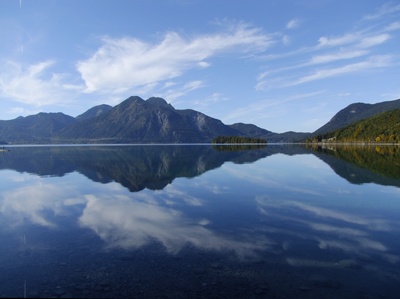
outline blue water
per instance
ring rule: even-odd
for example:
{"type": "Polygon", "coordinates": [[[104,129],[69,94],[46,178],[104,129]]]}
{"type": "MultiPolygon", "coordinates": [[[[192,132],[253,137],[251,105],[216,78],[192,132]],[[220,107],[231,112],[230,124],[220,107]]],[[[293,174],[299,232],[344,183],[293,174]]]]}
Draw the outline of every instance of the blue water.
{"type": "MultiPolygon", "coordinates": [[[[13,147],[10,152],[0,153],[0,297],[119,298],[398,298],[400,289],[400,181],[396,175],[395,162],[391,172],[384,173],[338,157],[328,151],[319,151],[293,146],[268,146],[264,148],[237,151],[219,150],[207,145],[188,146],[13,147]]],[[[396,161],[398,150],[387,158],[396,161]]],[[[368,157],[379,155],[373,149],[368,157]]]]}

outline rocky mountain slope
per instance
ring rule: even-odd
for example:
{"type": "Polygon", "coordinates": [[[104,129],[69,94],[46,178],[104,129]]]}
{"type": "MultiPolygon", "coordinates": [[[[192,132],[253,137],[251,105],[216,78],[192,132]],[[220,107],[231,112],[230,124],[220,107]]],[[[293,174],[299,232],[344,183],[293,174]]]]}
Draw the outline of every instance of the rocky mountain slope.
{"type": "Polygon", "coordinates": [[[151,98],[146,101],[138,97],[130,97],[115,107],[95,118],[85,119],[63,129],[55,137],[55,139],[71,142],[85,143],[89,142],[100,143],[198,143],[211,142],[212,138],[219,135],[238,135],[239,133],[233,129],[225,125],[219,120],[210,117],[194,110],[177,110],[161,98],[151,98]]]}
{"type": "Polygon", "coordinates": [[[93,118],[101,115],[102,114],[107,112],[113,108],[113,107],[109,105],[103,104],[104,105],[99,105],[91,108],[82,114],[76,117],[77,120],[83,120],[93,118]]]}

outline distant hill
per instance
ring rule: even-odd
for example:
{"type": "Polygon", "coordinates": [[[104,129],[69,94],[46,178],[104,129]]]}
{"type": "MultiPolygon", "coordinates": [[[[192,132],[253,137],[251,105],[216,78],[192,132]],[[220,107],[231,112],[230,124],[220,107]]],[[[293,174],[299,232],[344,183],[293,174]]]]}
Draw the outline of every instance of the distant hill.
{"type": "Polygon", "coordinates": [[[318,141],[329,140],[339,142],[381,142],[400,143],[400,109],[395,110],[387,111],[357,122],[347,127],[324,134],[315,136],[318,141]]]}
{"type": "Polygon", "coordinates": [[[283,133],[275,133],[258,127],[252,124],[237,123],[228,126],[240,132],[241,136],[246,136],[254,138],[262,138],[266,139],[270,143],[283,143],[298,142],[307,138],[310,136],[310,133],[306,133],[292,132],[291,131],[283,133]]]}
{"type": "Polygon", "coordinates": [[[112,109],[112,106],[104,104],[100,105],[93,107],[82,114],[76,117],[77,120],[84,120],[96,117],[101,115],[102,114],[107,112],[112,109]]]}
{"type": "Polygon", "coordinates": [[[356,103],[352,104],[341,110],[326,124],[312,133],[313,136],[320,135],[334,131],[338,129],[346,127],[356,122],[390,110],[400,109],[400,99],[397,100],[382,102],[374,104],[356,103]]]}
{"type": "Polygon", "coordinates": [[[51,142],[51,138],[55,135],[59,133],[60,130],[77,122],[76,118],[60,113],[38,113],[38,114],[25,117],[19,117],[12,120],[0,121],[0,139],[9,143],[46,143],[51,142]]]}

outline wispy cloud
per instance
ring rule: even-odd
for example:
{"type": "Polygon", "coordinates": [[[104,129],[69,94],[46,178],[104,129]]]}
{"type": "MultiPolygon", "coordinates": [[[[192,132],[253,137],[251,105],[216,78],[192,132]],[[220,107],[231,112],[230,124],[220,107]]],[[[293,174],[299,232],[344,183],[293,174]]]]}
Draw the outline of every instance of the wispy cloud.
{"type": "MultiPolygon", "coordinates": [[[[303,47],[286,53],[282,52],[275,54],[269,54],[263,58],[271,65],[278,61],[283,61],[276,65],[279,67],[267,67],[257,78],[255,89],[260,91],[265,89],[286,87],[293,86],[328,78],[380,68],[391,67],[396,56],[380,52],[381,46],[385,44],[396,36],[391,32],[400,29],[400,22],[397,21],[393,22],[388,21],[387,24],[381,22],[369,27],[332,36],[326,35],[320,37],[315,44],[308,47],[303,47]],[[318,66],[323,64],[327,65],[323,69],[318,66]],[[365,58],[360,61],[363,56],[365,58]]],[[[375,14],[370,16],[368,19],[373,20],[381,16],[399,11],[399,6],[385,5],[375,14]]]]}
{"type": "Polygon", "coordinates": [[[340,60],[350,59],[366,55],[369,52],[365,50],[352,50],[348,51],[340,51],[336,53],[333,53],[321,55],[317,55],[311,58],[309,62],[311,64],[319,64],[328,63],[340,60]]]}
{"type": "Polygon", "coordinates": [[[389,31],[400,30],[400,21],[396,21],[398,22],[394,22],[388,25],[385,29],[387,31],[389,31]]]}
{"type": "Polygon", "coordinates": [[[196,80],[185,83],[183,86],[181,85],[178,86],[174,85],[173,88],[169,89],[165,92],[161,92],[160,96],[163,97],[172,103],[176,101],[178,99],[186,95],[190,92],[203,87],[205,85],[203,81],[199,80],[196,80]]]}
{"type": "Polygon", "coordinates": [[[328,37],[324,36],[319,38],[318,42],[318,46],[321,47],[329,47],[340,46],[355,42],[360,38],[357,34],[345,34],[345,35],[338,37],[328,37]]]}
{"type": "Polygon", "coordinates": [[[369,20],[374,20],[393,13],[400,12],[400,4],[386,3],[385,3],[375,12],[371,14],[365,16],[364,19],[369,20]]]}
{"type": "Polygon", "coordinates": [[[293,19],[289,21],[286,26],[287,29],[293,29],[297,28],[300,24],[300,20],[298,19],[293,19]]]}
{"type": "Polygon", "coordinates": [[[218,93],[214,93],[206,97],[199,99],[194,102],[194,105],[200,109],[201,111],[209,107],[214,107],[214,106],[216,103],[225,102],[229,100],[229,99],[222,94],[217,92],[218,93]]]}
{"type": "Polygon", "coordinates": [[[360,40],[357,46],[363,48],[367,48],[379,45],[385,42],[390,39],[390,35],[386,33],[382,34],[378,34],[378,35],[367,36],[365,37],[360,40]]]}
{"type": "Polygon", "coordinates": [[[338,37],[320,37],[318,41],[318,47],[335,47],[347,45],[352,44],[360,48],[366,48],[378,45],[383,43],[389,39],[390,35],[386,33],[378,34],[366,35],[359,32],[349,33],[338,37]]]}
{"type": "Polygon", "coordinates": [[[159,43],[150,43],[134,38],[127,37],[123,38],[115,38],[107,37],[102,39],[102,46],[89,58],[78,63],[77,68],[86,85],[86,92],[114,90],[118,88],[128,88],[176,78],[191,69],[207,68],[211,64],[206,60],[219,53],[229,51],[239,53],[249,53],[263,51],[272,43],[272,38],[264,33],[258,28],[252,27],[246,24],[240,23],[220,33],[200,36],[188,40],[175,32],[168,32],[159,43]]]}
{"type": "MultiPolygon", "coordinates": [[[[82,89],[81,86],[68,83],[67,76],[66,74],[51,72],[51,68],[55,66],[56,62],[52,60],[48,60],[27,66],[23,66],[20,64],[12,61],[8,61],[4,63],[1,69],[2,71],[0,77],[0,96],[6,98],[19,102],[36,106],[43,106],[63,102],[67,96],[67,92],[76,91],[82,89]]],[[[69,98],[72,96],[69,93],[69,98]]]]}
{"type": "Polygon", "coordinates": [[[278,110],[276,107],[279,106],[284,105],[290,102],[303,100],[305,99],[314,97],[322,93],[322,91],[317,91],[309,93],[297,94],[291,96],[287,96],[283,98],[272,98],[264,100],[254,102],[253,104],[238,108],[226,115],[223,119],[225,123],[229,123],[235,121],[239,119],[245,119],[251,123],[257,122],[258,120],[265,119],[267,115],[266,111],[274,111],[271,113],[276,114],[278,110]],[[275,107],[273,110],[270,108],[275,107]]]}
{"type": "Polygon", "coordinates": [[[389,65],[392,57],[383,55],[381,56],[374,56],[364,61],[345,65],[343,66],[337,67],[318,70],[309,75],[304,76],[298,79],[293,82],[286,84],[289,86],[297,85],[313,81],[324,79],[331,77],[362,71],[373,68],[379,68],[384,67],[389,65]]]}

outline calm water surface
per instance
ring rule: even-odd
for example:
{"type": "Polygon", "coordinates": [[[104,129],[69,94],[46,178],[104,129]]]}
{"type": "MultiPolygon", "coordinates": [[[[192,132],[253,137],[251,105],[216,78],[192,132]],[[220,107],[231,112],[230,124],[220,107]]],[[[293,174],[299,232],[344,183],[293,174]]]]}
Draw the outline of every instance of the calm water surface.
{"type": "Polygon", "coordinates": [[[12,147],[10,152],[0,152],[0,297],[173,298],[400,298],[400,148],[393,147],[314,149],[292,146],[269,146],[257,149],[184,145],[178,146],[12,147]]]}

